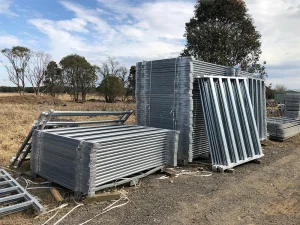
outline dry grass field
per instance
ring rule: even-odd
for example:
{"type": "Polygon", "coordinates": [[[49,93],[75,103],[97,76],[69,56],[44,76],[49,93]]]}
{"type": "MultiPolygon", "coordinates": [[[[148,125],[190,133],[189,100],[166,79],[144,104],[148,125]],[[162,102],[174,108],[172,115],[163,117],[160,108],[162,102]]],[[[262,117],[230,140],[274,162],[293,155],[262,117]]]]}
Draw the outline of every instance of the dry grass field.
{"type": "MultiPolygon", "coordinates": [[[[23,96],[13,93],[0,93],[0,166],[5,166],[9,165],[9,160],[16,152],[27,135],[34,121],[38,117],[41,112],[50,110],[51,109],[65,111],[93,111],[91,110],[100,111],[110,111],[135,110],[135,104],[123,102],[111,103],[104,103],[100,96],[88,96],[86,103],[76,103],[71,101],[70,95],[60,95],[57,99],[50,96],[38,96],[31,94],[26,94],[23,96]]],[[[126,123],[135,123],[135,118],[133,114],[126,123]]],[[[75,120],[88,120],[89,118],[80,117],[78,118],[68,118],[75,120]]]]}

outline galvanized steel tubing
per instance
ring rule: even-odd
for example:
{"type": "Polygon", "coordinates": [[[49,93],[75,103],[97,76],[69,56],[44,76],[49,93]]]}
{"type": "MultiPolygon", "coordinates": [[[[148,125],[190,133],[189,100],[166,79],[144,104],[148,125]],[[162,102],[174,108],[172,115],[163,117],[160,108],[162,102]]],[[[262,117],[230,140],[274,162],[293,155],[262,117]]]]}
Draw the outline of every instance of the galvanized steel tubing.
{"type": "Polygon", "coordinates": [[[267,137],[267,132],[266,111],[266,99],[265,88],[265,84],[264,80],[256,78],[248,78],[249,89],[249,93],[250,95],[254,113],[255,118],[257,127],[258,129],[260,140],[265,140],[267,137]]]}
{"type": "Polygon", "coordinates": [[[216,169],[224,170],[246,162],[263,156],[253,111],[246,78],[224,77],[218,77],[218,78],[211,76],[212,77],[200,78],[199,81],[199,88],[201,91],[201,99],[203,106],[206,126],[213,166],[216,169]]]}
{"type": "Polygon", "coordinates": [[[3,216],[22,211],[30,207],[33,207],[36,212],[39,213],[43,211],[44,209],[42,205],[31,195],[13,178],[12,178],[10,174],[3,169],[0,169],[0,217],[3,216]]]}

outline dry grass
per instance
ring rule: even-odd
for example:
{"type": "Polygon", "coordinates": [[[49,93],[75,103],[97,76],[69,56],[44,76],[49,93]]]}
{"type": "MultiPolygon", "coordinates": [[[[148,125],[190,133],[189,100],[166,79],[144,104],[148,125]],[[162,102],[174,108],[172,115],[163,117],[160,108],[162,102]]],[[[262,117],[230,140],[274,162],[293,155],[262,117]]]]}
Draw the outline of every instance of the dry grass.
{"type": "MultiPolygon", "coordinates": [[[[62,95],[57,98],[53,98],[49,96],[36,96],[32,94],[27,94],[24,96],[20,96],[15,93],[0,93],[0,120],[1,118],[0,127],[0,166],[8,166],[10,158],[15,155],[18,149],[31,128],[33,121],[38,117],[41,112],[50,110],[51,109],[64,111],[71,110],[76,111],[78,110],[83,111],[87,110],[104,111],[114,111],[133,110],[135,109],[135,105],[131,103],[120,102],[111,104],[106,103],[98,96],[93,96],[91,95],[86,99],[91,100],[83,104],[72,102],[69,95],[62,95]]],[[[35,224],[38,222],[33,219],[32,209],[0,218],[0,224],[35,224]]],[[[50,208],[54,208],[58,204],[54,202],[52,197],[48,191],[42,190],[30,190],[35,196],[39,196],[43,201],[43,205],[46,207],[50,205],[50,208]]],[[[135,123],[135,117],[133,114],[126,123],[135,123]]],[[[86,120],[88,119],[95,120],[98,118],[71,118],[75,120],[86,120]]],[[[30,165],[26,164],[21,169],[28,169],[30,165]]],[[[104,119],[112,119],[110,117],[104,119]]]]}
{"type": "MultiPolygon", "coordinates": [[[[14,93],[10,94],[2,93],[0,96],[0,120],[1,118],[0,127],[0,166],[7,166],[11,157],[15,155],[22,142],[27,135],[31,127],[33,122],[41,112],[50,110],[51,109],[64,111],[68,110],[73,111],[81,110],[80,111],[90,110],[101,111],[110,111],[133,110],[135,109],[135,105],[131,103],[120,102],[116,103],[108,103],[102,102],[99,96],[88,96],[88,100],[93,99],[95,101],[89,101],[83,104],[72,102],[69,95],[62,95],[57,98],[53,98],[49,96],[38,96],[27,94],[24,97],[14,93]]],[[[129,119],[127,123],[135,123],[135,118],[133,114],[129,119]]],[[[75,120],[85,120],[89,118],[71,118],[75,120]]],[[[112,118],[104,118],[108,120],[112,118]]],[[[94,117],[92,120],[96,120],[94,117]]]]}

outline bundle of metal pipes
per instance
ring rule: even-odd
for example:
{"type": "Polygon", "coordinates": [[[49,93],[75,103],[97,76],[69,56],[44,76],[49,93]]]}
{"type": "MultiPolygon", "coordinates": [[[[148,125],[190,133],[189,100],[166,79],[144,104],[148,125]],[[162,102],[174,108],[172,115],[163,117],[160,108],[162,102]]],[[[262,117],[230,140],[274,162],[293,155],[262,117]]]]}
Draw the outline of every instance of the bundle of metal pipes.
{"type": "Polygon", "coordinates": [[[285,96],[285,109],[284,116],[287,117],[298,119],[300,116],[300,94],[292,93],[286,93],[285,96]]]}
{"type": "Polygon", "coordinates": [[[204,157],[212,153],[208,143],[207,130],[203,113],[203,104],[200,98],[200,91],[197,79],[201,79],[207,76],[221,76],[226,77],[230,76],[234,77],[239,76],[245,77],[252,92],[250,97],[254,107],[249,108],[253,111],[257,112],[256,115],[258,119],[254,122],[257,124],[259,136],[261,140],[266,139],[265,95],[264,88],[264,80],[258,75],[236,70],[231,67],[217,65],[196,60],[191,57],[181,57],[177,58],[139,62],[137,63],[136,102],[136,116],[138,125],[149,126],[176,130],[180,131],[178,155],[179,160],[185,162],[192,162],[195,158],[204,157]]]}
{"type": "Polygon", "coordinates": [[[49,130],[35,130],[32,139],[31,170],[33,177],[37,174],[65,187],[71,190],[75,191],[76,195],[87,194],[91,196],[95,194],[95,192],[104,188],[115,186],[117,180],[127,180],[134,179],[129,177],[146,170],[161,169],[165,166],[177,166],[178,132],[164,129],[150,128],[140,126],[118,125],[104,125],[102,126],[96,126],[65,128],[49,130]]]}
{"type": "Polygon", "coordinates": [[[268,118],[267,121],[267,129],[269,134],[269,138],[274,140],[278,140],[282,141],[289,138],[294,136],[300,133],[300,121],[291,118],[283,117],[274,117],[272,118],[268,118]]]}

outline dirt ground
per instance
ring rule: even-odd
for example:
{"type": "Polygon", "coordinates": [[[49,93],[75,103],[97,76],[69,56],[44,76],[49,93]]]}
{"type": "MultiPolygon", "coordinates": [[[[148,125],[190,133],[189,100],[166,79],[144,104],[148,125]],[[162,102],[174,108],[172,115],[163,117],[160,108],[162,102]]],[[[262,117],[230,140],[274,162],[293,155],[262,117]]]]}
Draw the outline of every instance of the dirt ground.
{"type": "MultiPolygon", "coordinates": [[[[159,180],[162,174],[153,175],[141,180],[141,185],[137,187],[124,188],[128,193],[129,203],[122,207],[114,209],[96,218],[88,224],[195,224],[231,224],[300,224],[300,163],[300,135],[284,142],[275,142],[267,141],[264,151],[265,156],[261,159],[261,164],[248,163],[235,168],[234,173],[214,173],[209,177],[199,177],[184,175],[174,178],[172,183],[170,179],[159,180]]],[[[100,203],[94,202],[84,202],[84,206],[77,209],[61,223],[67,225],[79,224],[100,213],[110,202],[100,203]]],[[[0,219],[0,224],[26,224],[43,224],[53,213],[34,220],[28,211],[17,215],[18,221],[14,220],[16,214],[0,219]]],[[[52,224],[69,211],[75,204],[71,205],[60,212],[50,224],[52,224]]]]}
{"type": "MultiPolygon", "coordinates": [[[[263,147],[265,156],[261,159],[261,164],[249,163],[236,167],[233,173],[219,173],[213,172],[211,176],[198,176],[182,175],[173,179],[158,179],[162,174],[155,174],[141,180],[140,186],[134,187],[125,187],[129,201],[126,205],[112,210],[99,216],[87,224],[171,224],[175,225],[180,224],[223,224],[227,225],[242,224],[300,224],[300,135],[283,142],[266,141],[263,147]]],[[[59,224],[73,225],[82,223],[98,214],[112,202],[96,202],[84,201],[82,206],[76,209],[59,224]]],[[[35,219],[31,210],[10,215],[0,219],[0,224],[42,224],[55,213],[45,215],[35,219]]],[[[69,206],[60,211],[54,219],[46,224],[53,224],[76,205],[71,197],[69,201],[69,206]]],[[[47,191],[47,196],[42,198],[42,203],[48,210],[58,206],[47,191]]],[[[40,190],[32,193],[41,197],[45,190],[40,190]]],[[[177,169],[194,170],[195,168],[186,167],[177,169]]]]}

